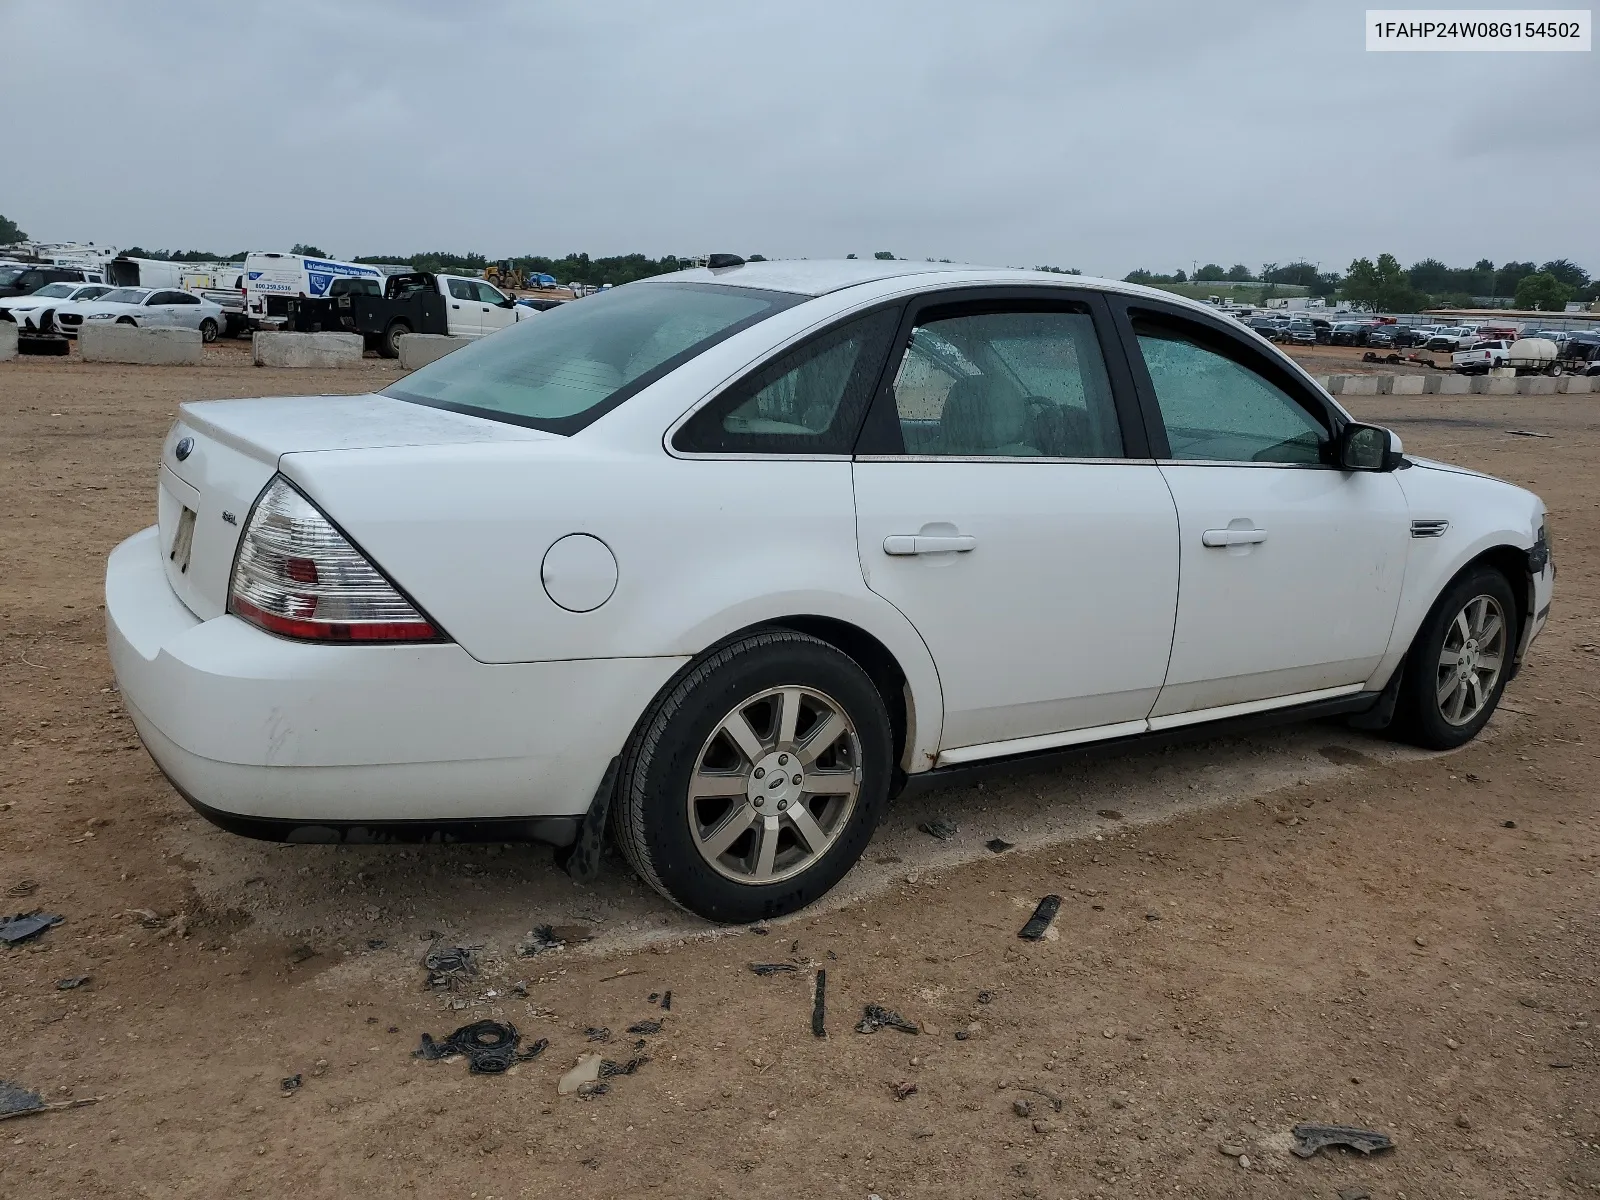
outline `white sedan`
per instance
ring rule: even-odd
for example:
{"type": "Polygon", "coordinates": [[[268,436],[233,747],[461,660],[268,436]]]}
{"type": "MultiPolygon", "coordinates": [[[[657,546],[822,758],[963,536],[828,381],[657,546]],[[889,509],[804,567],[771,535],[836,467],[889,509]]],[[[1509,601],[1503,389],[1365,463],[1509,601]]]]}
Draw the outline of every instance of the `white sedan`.
{"type": "Polygon", "coordinates": [[[133,287],[113,290],[91,302],[74,305],[58,315],[58,322],[65,331],[75,334],[84,324],[119,323],[147,327],[178,327],[198,330],[206,343],[214,342],[227,323],[225,312],[220,305],[193,293],[177,289],[150,289],[133,287]]]}
{"type": "Polygon", "coordinates": [[[1136,285],[1049,274],[901,262],[732,262],[572,302],[439,360],[375,395],[187,402],[163,445],[156,525],[118,546],[106,569],[108,639],[122,698],[151,754],[181,794],[224,829],[287,841],[551,840],[579,878],[594,870],[606,823],[640,876],[676,903],[714,920],[745,921],[798,909],[830,888],[855,862],[906,777],[1084,746],[1334,713],[1434,748],[1459,745],[1480,731],[1548,616],[1554,576],[1542,502],[1530,492],[1465,469],[1405,456],[1392,432],[1355,421],[1289,358],[1208,307],[1136,285]]]}
{"type": "Polygon", "coordinates": [[[0,309],[9,313],[12,320],[20,324],[31,322],[37,324],[45,309],[58,311],[65,305],[98,298],[113,290],[113,286],[100,283],[56,282],[47,285],[28,295],[0,298],[0,309]]]}

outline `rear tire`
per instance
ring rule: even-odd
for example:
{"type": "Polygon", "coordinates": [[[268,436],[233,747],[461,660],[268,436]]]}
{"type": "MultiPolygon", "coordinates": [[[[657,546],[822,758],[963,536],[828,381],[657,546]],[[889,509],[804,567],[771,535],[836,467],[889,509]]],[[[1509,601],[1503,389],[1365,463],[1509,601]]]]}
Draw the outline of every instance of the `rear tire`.
{"type": "Polygon", "coordinates": [[[387,358],[397,358],[399,354],[399,338],[413,332],[409,324],[404,321],[395,321],[385,330],[377,350],[381,356],[387,358]]]}
{"type": "Polygon", "coordinates": [[[647,712],[625,753],[613,813],[614,838],[637,874],[670,901],[708,920],[739,923],[780,916],[805,906],[830,890],[862,854],[886,806],[893,772],[893,739],[887,707],[868,675],[855,661],[824,641],[797,632],[775,629],[752,634],[715,649],[679,679],[647,712]],[[726,730],[742,733],[744,748],[726,730]]]}
{"type": "Polygon", "coordinates": [[[1516,605],[1510,584],[1502,572],[1482,566],[1471,569],[1445,589],[1419,630],[1409,652],[1392,730],[1398,737],[1428,749],[1441,750],[1457,748],[1474,738],[1493,715],[1508,679],[1520,637],[1516,605]]]}
{"type": "Polygon", "coordinates": [[[199,330],[202,336],[203,343],[208,344],[214,343],[217,339],[219,331],[217,323],[213,318],[206,318],[200,323],[199,330]]]}

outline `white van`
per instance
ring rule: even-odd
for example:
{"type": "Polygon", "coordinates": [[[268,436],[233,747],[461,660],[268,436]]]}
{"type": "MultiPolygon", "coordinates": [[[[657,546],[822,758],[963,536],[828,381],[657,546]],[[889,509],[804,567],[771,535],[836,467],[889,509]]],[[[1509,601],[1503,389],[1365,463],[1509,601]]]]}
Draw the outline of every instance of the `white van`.
{"type": "Polygon", "coordinates": [[[278,324],[285,315],[284,300],[295,297],[321,297],[327,295],[330,284],[337,278],[368,278],[377,280],[381,291],[385,274],[377,267],[287,253],[269,252],[252,252],[246,256],[244,275],[246,318],[250,325],[278,324]]]}

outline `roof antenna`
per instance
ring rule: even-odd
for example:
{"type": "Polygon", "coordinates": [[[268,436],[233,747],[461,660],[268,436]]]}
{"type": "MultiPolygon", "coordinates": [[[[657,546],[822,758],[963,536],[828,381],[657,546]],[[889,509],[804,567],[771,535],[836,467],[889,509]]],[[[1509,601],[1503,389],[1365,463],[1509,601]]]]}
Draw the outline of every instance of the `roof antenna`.
{"type": "Polygon", "coordinates": [[[714,270],[741,266],[745,264],[745,259],[735,254],[723,253],[715,253],[708,256],[707,263],[708,268],[714,270]]]}

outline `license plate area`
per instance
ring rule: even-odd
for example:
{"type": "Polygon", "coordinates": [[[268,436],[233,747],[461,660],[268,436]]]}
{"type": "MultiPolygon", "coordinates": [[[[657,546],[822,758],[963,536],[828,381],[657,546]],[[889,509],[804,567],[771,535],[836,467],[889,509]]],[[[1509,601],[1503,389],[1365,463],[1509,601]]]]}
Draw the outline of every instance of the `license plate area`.
{"type": "Polygon", "coordinates": [[[191,560],[197,511],[185,505],[181,511],[168,557],[180,575],[187,574],[191,560]]]}

